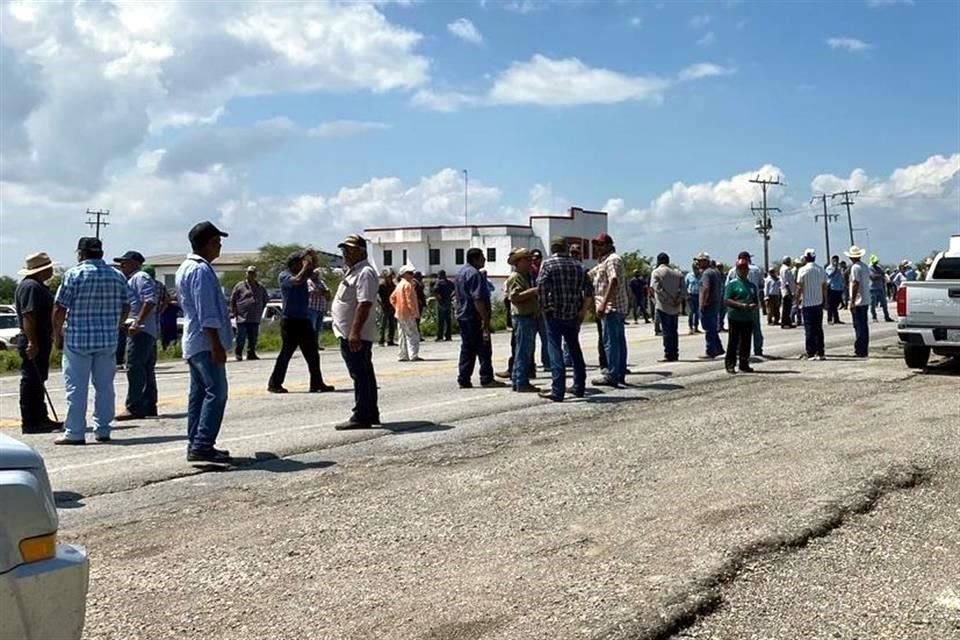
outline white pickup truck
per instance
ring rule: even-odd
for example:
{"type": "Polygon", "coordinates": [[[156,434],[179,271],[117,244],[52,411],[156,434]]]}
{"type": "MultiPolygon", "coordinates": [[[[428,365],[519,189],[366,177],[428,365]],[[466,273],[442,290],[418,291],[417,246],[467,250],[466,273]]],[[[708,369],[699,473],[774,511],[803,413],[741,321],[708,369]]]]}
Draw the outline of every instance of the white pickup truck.
{"type": "Polygon", "coordinates": [[[898,335],[902,344],[906,365],[911,368],[923,368],[927,365],[931,352],[960,359],[960,233],[951,237],[949,248],[935,257],[924,281],[906,282],[897,292],[898,335]]]}

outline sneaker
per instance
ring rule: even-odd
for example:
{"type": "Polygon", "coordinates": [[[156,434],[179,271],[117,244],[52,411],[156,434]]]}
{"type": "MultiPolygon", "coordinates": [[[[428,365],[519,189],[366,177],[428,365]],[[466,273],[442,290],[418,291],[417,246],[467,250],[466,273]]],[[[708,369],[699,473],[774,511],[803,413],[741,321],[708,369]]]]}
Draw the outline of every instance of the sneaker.
{"type": "Polygon", "coordinates": [[[310,393],[322,393],[331,392],[335,390],[335,386],[324,384],[323,383],[318,387],[310,389],[310,393]]]}
{"type": "Polygon", "coordinates": [[[208,450],[192,450],[187,453],[187,462],[202,462],[214,464],[232,464],[232,458],[225,451],[217,450],[212,448],[208,450]]]}
{"type": "Polygon", "coordinates": [[[54,440],[54,445],[86,445],[86,439],[81,439],[77,440],[68,438],[66,436],[62,436],[54,440]]]}
{"type": "Polygon", "coordinates": [[[281,386],[268,386],[267,390],[269,393],[280,394],[284,394],[289,393],[287,389],[281,386]]]}
{"type": "Polygon", "coordinates": [[[528,384],[527,385],[521,386],[513,389],[513,391],[520,393],[536,393],[540,391],[538,387],[528,384]]]}
{"type": "Polygon", "coordinates": [[[551,391],[543,391],[538,394],[539,398],[548,399],[554,402],[562,402],[562,399],[558,398],[553,395],[551,391]]]}
{"type": "Polygon", "coordinates": [[[365,429],[370,429],[373,425],[370,423],[362,422],[351,419],[341,423],[335,425],[334,429],[340,431],[344,430],[365,429]]]}
{"type": "Polygon", "coordinates": [[[508,386],[500,381],[494,380],[489,380],[491,381],[481,382],[480,386],[484,388],[502,388],[508,386]]]}

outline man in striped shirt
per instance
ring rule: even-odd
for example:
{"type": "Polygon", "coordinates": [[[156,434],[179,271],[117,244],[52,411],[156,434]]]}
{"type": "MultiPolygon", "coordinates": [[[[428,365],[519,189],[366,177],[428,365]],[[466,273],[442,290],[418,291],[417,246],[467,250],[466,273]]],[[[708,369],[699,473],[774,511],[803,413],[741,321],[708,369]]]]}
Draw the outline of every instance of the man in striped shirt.
{"type": "Polygon", "coordinates": [[[802,312],[805,335],[805,354],[801,358],[810,359],[825,360],[823,324],[823,314],[824,302],[827,296],[828,280],[824,269],[816,263],[816,257],[814,249],[806,249],[803,258],[805,263],[799,271],[797,281],[797,290],[798,302],[802,312]]]}

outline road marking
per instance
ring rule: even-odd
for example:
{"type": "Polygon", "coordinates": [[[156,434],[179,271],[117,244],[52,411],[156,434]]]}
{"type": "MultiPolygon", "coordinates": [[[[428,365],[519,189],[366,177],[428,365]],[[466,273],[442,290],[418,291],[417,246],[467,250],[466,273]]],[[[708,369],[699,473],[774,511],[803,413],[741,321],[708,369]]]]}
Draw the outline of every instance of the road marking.
{"type": "MultiPolygon", "coordinates": [[[[185,448],[181,447],[172,447],[158,450],[100,460],[48,469],[48,473],[52,474],[115,463],[136,460],[163,454],[183,452],[185,448]]],[[[320,428],[334,426],[338,422],[327,422],[300,426],[296,427],[227,438],[222,440],[221,444],[237,443],[258,438],[268,438],[274,436],[320,428]]],[[[464,398],[437,403],[430,403],[431,408],[464,403],[464,398]]],[[[413,411],[420,411],[423,407],[417,406],[400,409],[390,412],[393,415],[407,413],[413,411]]],[[[499,393],[488,393],[471,397],[470,400],[482,400],[499,396],[499,393]]]]}

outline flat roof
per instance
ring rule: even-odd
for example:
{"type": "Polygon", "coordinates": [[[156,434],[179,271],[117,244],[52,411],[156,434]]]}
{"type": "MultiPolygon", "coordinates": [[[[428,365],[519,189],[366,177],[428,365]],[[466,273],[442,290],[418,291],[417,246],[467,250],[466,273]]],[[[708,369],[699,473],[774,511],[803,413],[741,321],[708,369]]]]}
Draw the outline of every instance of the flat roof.
{"type": "Polygon", "coordinates": [[[582,214],[608,216],[607,212],[601,211],[586,210],[578,207],[571,207],[567,214],[557,215],[529,215],[527,225],[511,224],[493,224],[487,223],[483,224],[433,225],[420,225],[385,227],[373,227],[364,229],[364,233],[373,232],[408,230],[426,230],[449,229],[478,228],[508,228],[531,229],[533,219],[549,219],[570,220],[574,219],[576,214],[582,214]]]}

